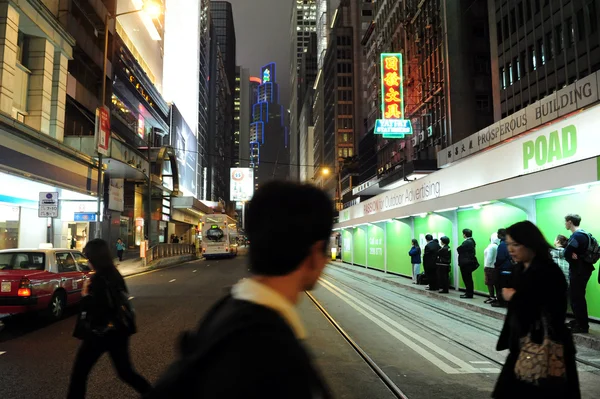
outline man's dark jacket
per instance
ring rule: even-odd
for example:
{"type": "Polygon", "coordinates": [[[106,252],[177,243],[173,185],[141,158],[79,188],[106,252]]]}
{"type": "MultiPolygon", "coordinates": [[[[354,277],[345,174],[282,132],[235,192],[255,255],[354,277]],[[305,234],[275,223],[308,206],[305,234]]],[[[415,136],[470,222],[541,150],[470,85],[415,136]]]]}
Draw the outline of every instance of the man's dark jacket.
{"type": "Polygon", "coordinates": [[[303,399],[332,398],[323,380],[313,365],[309,355],[285,320],[275,311],[266,307],[227,296],[213,307],[201,323],[197,332],[183,336],[181,344],[181,358],[172,365],[156,385],[152,393],[144,397],[149,399],[182,397],[207,399],[216,398],[282,398],[303,399]]]}
{"type": "Polygon", "coordinates": [[[423,254],[423,262],[424,268],[431,268],[436,266],[436,262],[439,251],[441,247],[438,241],[434,239],[434,240],[428,242],[425,246],[423,254]]]}

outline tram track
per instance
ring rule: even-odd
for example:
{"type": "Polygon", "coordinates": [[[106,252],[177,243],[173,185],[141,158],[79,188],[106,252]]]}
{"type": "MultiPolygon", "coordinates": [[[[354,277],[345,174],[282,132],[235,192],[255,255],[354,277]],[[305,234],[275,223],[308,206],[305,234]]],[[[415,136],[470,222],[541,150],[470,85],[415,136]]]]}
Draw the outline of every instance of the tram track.
{"type": "MultiPolygon", "coordinates": [[[[499,362],[487,355],[468,346],[436,328],[435,331],[431,326],[420,321],[417,315],[405,309],[400,308],[398,304],[388,299],[375,294],[368,294],[355,288],[326,272],[324,272],[324,276],[354,291],[376,303],[378,303],[391,312],[403,318],[411,323],[416,324],[427,330],[431,331],[451,341],[461,347],[466,348],[476,354],[501,367],[503,363],[499,362]],[[409,313],[413,316],[407,316],[402,313],[409,313]]],[[[360,279],[348,271],[338,268],[336,271],[357,282],[379,288],[394,295],[426,307],[438,314],[454,321],[469,325],[495,337],[499,335],[500,331],[495,327],[479,321],[465,318],[464,314],[454,312],[431,303],[396,291],[368,280],[360,279]]],[[[576,361],[581,364],[600,371],[599,365],[576,356],[576,361]]]]}

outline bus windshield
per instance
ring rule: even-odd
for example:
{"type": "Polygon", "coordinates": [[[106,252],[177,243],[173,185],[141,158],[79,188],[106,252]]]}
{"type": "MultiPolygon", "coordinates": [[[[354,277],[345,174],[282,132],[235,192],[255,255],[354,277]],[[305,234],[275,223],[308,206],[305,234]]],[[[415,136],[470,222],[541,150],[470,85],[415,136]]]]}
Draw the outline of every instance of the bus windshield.
{"type": "Polygon", "coordinates": [[[222,229],[221,229],[217,226],[212,226],[211,228],[207,230],[205,235],[207,240],[215,242],[219,242],[223,241],[225,235],[222,229]]]}

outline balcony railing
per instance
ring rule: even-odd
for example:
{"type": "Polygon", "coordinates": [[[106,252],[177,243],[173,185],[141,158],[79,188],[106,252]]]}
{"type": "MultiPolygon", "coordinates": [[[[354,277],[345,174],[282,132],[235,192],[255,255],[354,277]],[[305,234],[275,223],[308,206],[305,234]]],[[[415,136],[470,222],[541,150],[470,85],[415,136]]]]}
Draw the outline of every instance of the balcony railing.
{"type": "Polygon", "coordinates": [[[196,255],[196,247],[191,244],[158,244],[158,245],[151,247],[146,254],[146,262],[149,263],[155,260],[174,256],[189,255],[196,255]]]}

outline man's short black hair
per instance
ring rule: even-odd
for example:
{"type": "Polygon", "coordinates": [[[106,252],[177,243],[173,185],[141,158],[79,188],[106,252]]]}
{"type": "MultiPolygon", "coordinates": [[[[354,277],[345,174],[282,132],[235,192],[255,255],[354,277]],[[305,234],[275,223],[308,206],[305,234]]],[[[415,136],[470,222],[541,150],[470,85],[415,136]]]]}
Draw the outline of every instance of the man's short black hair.
{"type": "Polygon", "coordinates": [[[431,234],[427,234],[425,237],[426,241],[430,241],[433,240],[433,236],[431,234]]]}
{"type": "Polygon", "coordinates": [[[471,229],[463,229],[463,231],[462,231],[465,237],[470,238],[471,238],[473,233],[471,229]]]}
{"type": "Polygon", "coordinates": [[[444,245],[448,245],[450,242],[450,241],[449,237],[445,236],[444,236],[440,238],[440,240],[444,245]]]}
{"type": "Polygon", "coordinates": [[[499,239],[503,240],[506,238],[507,230],[505,228],[501,228],[497,230],[497,235],[499,239]]]}
{"type": "Polygon", "coordinates": [[[251,243],[249,252],[251,272],[258,275],[271,276],[281,276],[289,274],[297,269],[303,260],[307,257],[312,246],[319,241],[326,241],[324,249],[326,253],[333,225],[333,203],[323,191],[312,185],[280,181],[272,181],[259,188],[250,202],[246,216],[246,233],[251,243]]]}
{"type": "Polygon", "coordinates": [[[578,214],[569,214],[565,216],[565,220],[566,222],[571,221],[574,226],[579,227],[580,224],[582,219],[578,214]]]}

